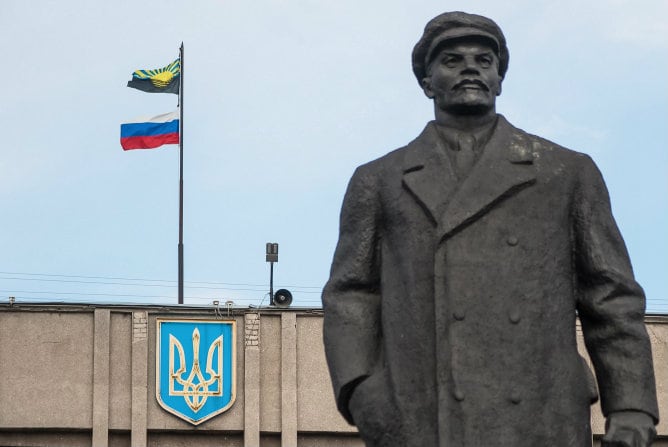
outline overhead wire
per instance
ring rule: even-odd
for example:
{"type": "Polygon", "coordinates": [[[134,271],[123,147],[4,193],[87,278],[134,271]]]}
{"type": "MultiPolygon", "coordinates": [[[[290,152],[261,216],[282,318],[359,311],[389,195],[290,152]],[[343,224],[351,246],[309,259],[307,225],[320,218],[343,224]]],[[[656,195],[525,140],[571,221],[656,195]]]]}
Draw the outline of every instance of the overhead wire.
{"type": "MultiPolygon", "coordinates": [[[[26,272],[18,272],[0,271],[0,275],[10,275],[29,276],[29,278],[23,278],[16,276],[0,276],[0,280],[79,284],[124,286],[135,287],[152,287],[175,288],[177,281],[173,280],[103,276],[70,275],[26,272]],[[106,281],[83,281],[75,278],[86,279],[98,279],[106,281]],[[147,284],[146,282],[158,282],[167,284],[147,284]],[[131,283],[118,281],[136,281],[131,283]],[[59,278],[73,278],[71,279],[57,279],[59,278]]],[[[8,293],[20,299],[53,300],[62,300],[63,298],[54,297],[54,298],[19,296],[23,294],[37,294],[67,296],[86,296],[120,298],[176,299],[176,294],[170,295],[131,294],[113,293],[63,291],[58,292],[50,291],[38,291],[8,290],[0,290],[0,293],[8,293]]],[[[187,289],[251,292],[265,292],[260,302],[260,307],[267,297],[265,284],[239,283],[232,283],[212,281],[183,281],[187,284],[205,284],[210,286],[189,285],[187,289]],[[233,287],[209,287],[211,286],[235,286],[233,287]]],[[[647,298],[648,308],[648,313],[657,312],[665,312],[668,308],[668,304],[663,299],[655,298],[647,298]]],[[[290,288],[300,294],[321,294],[321,287],[315,286],[281,285],[277,287],[290,288]],[[315,290],[302,290],[304,289],[317,289],[315,290]]],[[[319,299],[300,298],[297,302],[306,304],[313,303],[322,304],[319,299]]],[[[212,301],[214,297],[186,296],[187,300],[212,301]]],[[[256,298],[233,297],[234,302],[257,302],[256,298]]]]}
{"type": "MultiPolygon", "coordinates": [[[[54,282],[61,283],[91,284],[102,285],[117,285],[128,286],[151,287],[176,288],[175,285],[150,284],[111,282],[101,281],[89,281],[69,280],[34,278],[6,277],[0,277],[2,279],[24,281],[54,282]]],[[[197,286],[189,286],[189,289],[223,290],[248,291],[263,291],[264,289],[241,288],[229,287],[219,287],[197,286]]],[[[319,291],[300,291],[300,293],[319,293],[319,291]]],[[[284,287],[289,287],[298,288],[292,286],[281,286],[284,287]]]]}
{"type": "MultiPolygon", "coordinates": [[[[151,287],[176,288],[176,281],[139,278],[124,278],[125,281],[146,281],[172,283],[170,284],[150,284],[138,282],[133,283],[112,281],[85,281],[73,279],[54,279],[54,277],[61,278],[107,279],[124,279],[120,277],[89,276],[79,275],[61,275],[37,273],[15,272],[8,272],[2,271],[0,274],[5,275],[17,275],[32,276],[28,278],[24,278],[16,276],[0,276],[0,280],[9,280],[38,282],[61,283],[122,286],[137,287],[151,287]]],[[[213,284],[235,286],[239,285],[241,286],[246,285],[250,287],[218,287],[189,285],[187,289],[253,292],[264,292],[266,285],[259,284],[239,283],[230,283],[207,281],[184,281],[189,284],[213,284]]],[[[313,286],[302,286],[280,285],[283,288],[290,288],[300,294],[320,294],[320,288],[313,286]],[[303,290],[305,289],[316,289],[314,290],[303,290]]],[[[162,297],[157,295],[133,295],[139,297],[162,297]]],[[[128,296],[121,294],[107,294],[110,296],[128,296]]],[[[58,292],[65,295],[68,292],[58,292]]]]}
{"type": "MultiPolygon", "coordinates": [[[[69,278],[97,279],[112,280],[137,281],[174,283],[179,282],[175,280],[140,278],[117,277],[109,276],[97,276],[75,275],[54,274],[26,272],[14,272],[0,271],[0,274],[7,275],[39,276],[69,278]]],[[[233,283],[210,281],[184,281],[184,283],[193,284],[223,285],[257,287],[264,287],[266,284],[237,283],[233,283]]],[[[320,289],[320,286],[287,285],[283,286],[286,287],[312,289],[320,289]]]]}
{"type": "MultiPolygon", "coordinates": [[[[26,281],[30,283],[70,284],[74,285],[140,287],[155,287],[175,290],[177,286],[177,281],[171,280],[120,276],[84,275],[61,274],[26,272],[0,271],[0,281],[26,281]]],[[[177,295],[164,294],[122,293],[98,291],[72,291],[0,289],[0,293],[6,293],[18,299],[57,302],[72,301],[78,296],[82,297],[86,296],[99,298],[106,297],[128,303],[127,299],[166,300],[175,300],[177,295]]],[[[266,284],[240,283],[231,283],[216,281],[183,281],[188,284],[187,289],[238,292],[264,292],[263,297],[260,301],[260,307],[266,298],[266,284]]],[[[311,286],[280,285],[277,287],[288,288],[299,294],[321,294],[321,287],[311,286]]],[[[198,296],[185,296],[188,301],[209,302],[218,299],[228,299],[219,295],[214,297],[198,296]]],[[[250,304],[257,303],[257,298],[235,296],[229,299],[235,303],[250,304]]],[[[308,305],[321,305],[321,301],[317,299],[301,298],[298,303],[308,305]]]]}

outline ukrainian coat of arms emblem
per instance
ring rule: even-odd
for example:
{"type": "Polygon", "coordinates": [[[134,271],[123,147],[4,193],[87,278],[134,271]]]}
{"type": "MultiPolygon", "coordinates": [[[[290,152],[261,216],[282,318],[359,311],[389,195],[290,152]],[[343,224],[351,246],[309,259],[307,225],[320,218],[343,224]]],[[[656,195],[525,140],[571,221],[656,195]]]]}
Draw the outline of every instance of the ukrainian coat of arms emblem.
{"type": "Polygon", "coordinates": [[[198,319],[194,320],[182,320],[158,318],[156,337],[156,397],[159,404],[167,411],[195,425],[199,424],[229,409],[234,402],[236,395],[236,321],[198,319]]]}

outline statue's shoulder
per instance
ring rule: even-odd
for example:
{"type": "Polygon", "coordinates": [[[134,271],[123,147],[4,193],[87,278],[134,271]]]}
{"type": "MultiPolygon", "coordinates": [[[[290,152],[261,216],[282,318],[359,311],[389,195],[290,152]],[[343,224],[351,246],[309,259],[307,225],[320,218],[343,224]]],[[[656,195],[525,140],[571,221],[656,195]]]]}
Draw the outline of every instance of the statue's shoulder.
{"type": "Polygon", "coordinates": [[[403,153],[404,154],[407,149],[408,145],[406,145],[393,150],[381,156],[362,165],[361,167],[367,167],[372,170],[386,170],[396,168],[400,164],[404,157],[403,153]]]}
{"type": "Polygon", "coordinates": [[[509,123],[503,116],[499,117],[505,122],[502,124],[507,126],[512,134],[514,143],[523,146],[533,154],[536,159],[540,160],[571,164],[592,163],[591,158],[586,154],[573,149],[568,148],[543,137],[531,133],[517,127],[509,123]]]}
{"type": "Polygon", "coordinates": [[[410,142],[360,166],[358,169],[367,172],[377,172],[383,175],[389,175],[400,172],[403,173],[406,169],[410,170],[415,164],[428,161],[429,157],[432,156],[437,145],[436,140],[436,131],[433,126],[433,122],[429,122],[421,133],[410,142]]]}

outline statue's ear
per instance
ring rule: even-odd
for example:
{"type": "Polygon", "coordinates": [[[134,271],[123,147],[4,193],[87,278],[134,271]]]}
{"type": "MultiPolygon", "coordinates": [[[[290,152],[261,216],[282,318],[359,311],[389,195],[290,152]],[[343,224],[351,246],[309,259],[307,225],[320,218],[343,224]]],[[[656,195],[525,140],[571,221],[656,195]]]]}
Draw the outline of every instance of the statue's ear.
{"type": "Polygon", "coordinates": [[[425,94],[428,98],[433,99],[435,95],[433,90],[432,87],[431,78],[432,77],[428,76],[423,78],[421,82],[421,86],[425,94]]]}

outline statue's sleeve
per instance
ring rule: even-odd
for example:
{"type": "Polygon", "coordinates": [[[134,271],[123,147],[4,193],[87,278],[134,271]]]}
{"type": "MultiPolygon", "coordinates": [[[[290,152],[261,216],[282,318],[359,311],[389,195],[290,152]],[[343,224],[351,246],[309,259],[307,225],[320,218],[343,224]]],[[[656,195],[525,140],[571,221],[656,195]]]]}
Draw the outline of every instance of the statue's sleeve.
{"type": "Polygon", "coordinates": [[[372,373],[379,356],[380,336],[380,278],[379,253],[380,231],[379,225],[381,205],[375,178],[367,164],[356,170],[348,186],[341,211],[339,240],[335,252],[329,279],[323,291],[324,326],[323,331],[325,350],[338,408],[344,417],[352,423],[348,408],[348,400],[356,384],[372,373]]]}
{"type": "Polygon", "coordinates": [[[643,290],[635,280],[626,247],[612,215],[608,192],[598,168],[588,156],[583,156],[579,169],[573,204],[574,215],[575,257],[579,293],[578,312],[582,325],[585,343],[595,368],[601,399],[602,410],[605,416],[617,411],[636,410],[646,412],[658,422],[658,414],[651,348],[644,321],[645,309],[645,298],[643,290]]]}

